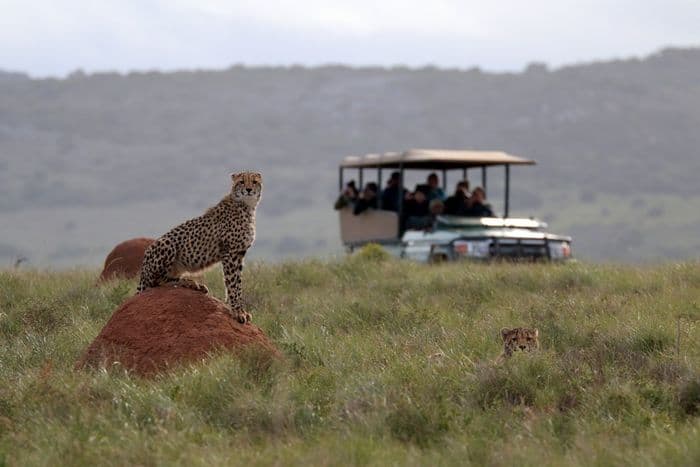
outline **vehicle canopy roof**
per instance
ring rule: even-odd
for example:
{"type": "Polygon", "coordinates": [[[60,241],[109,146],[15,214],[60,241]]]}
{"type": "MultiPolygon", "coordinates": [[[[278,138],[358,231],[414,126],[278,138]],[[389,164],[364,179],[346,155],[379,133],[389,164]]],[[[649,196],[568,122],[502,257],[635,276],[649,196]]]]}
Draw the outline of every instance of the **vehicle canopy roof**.
{"type": "Polygon", "coordinates": [[[501,151],[444,150],[438,149],[411,149],[401,152],[388,152],[381,154],[369,154],[362,156],[347,156],[339,167],[346,168],[398,168],[402,167],[406,169],[448,169],[491,166],[496,165],[534,165],[535,161],[508,154],[501,151]]]}

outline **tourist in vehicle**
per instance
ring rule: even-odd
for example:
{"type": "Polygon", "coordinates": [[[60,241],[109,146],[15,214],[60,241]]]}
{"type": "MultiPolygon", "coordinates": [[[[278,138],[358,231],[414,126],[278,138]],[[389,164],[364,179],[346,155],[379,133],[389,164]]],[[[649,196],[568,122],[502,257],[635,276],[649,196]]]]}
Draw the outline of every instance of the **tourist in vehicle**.
{"type": "Polygon", "coordinates": [[[429,204],[426,193],[429,188],[425,185],[418,185],[414,193],[409,196],[405,203],[403,211],[405,222],[405,227],[408,229],[421,229],[430,224],[430,215],[429,204]]]}
{"type": "Polygon", "coordinates": [[[365,187],[355,203],[353,212],[356,216],[360,214],[368,209],[377,209],[378,197],[377,198],[378,187],[375,182],[370,182],[365,185],[365,187]]]}
{"type": "Polygon", "coordinates": [[[398,212],[399,208],[399,192],[402,192],[401,196],[405,198],[408,193],[406,189],[402,187],[400,189],[401,181],[400,172],[393,172],[387,182],[387,186],[382,193],[381,198],[381,209],[391,211],[398,212]]]}
{"type": "Polygon", "coordinates": [[[469,183],[467,180],[463,180],[457,183],[454,194],[446,199],[444,206],[444,214],[449,215],[461,216],[465,215],[469,198],[469,183]]]}
{"type": "Polygon", "coordinates": [[[435,199],[430,201],[429,205],[430,219],[430,224],[429,229],[432,230],[436,224],[438,216],[445,214],[445,203],[439,199],[435,199]]]}
{"type": "Polygon", "coordinates": [[[357,199],[359,195],[358,191],[355,184],[354,180],[349,181],[343,190],[340,194],[334,205],[334,210],[340,210],[344,208],[349,206],[353,206],[357,199]]]}
{"type": "Polygon", "coordinates": [[[427,184],[430,188],[427,194],[428,198],[428,201],[432,201],[434,199],[439,199],[443,201],[445,200],[445,194],[443,190],[439,185],[439,179],[437,173],[431,173],[427,178],[427,184]]]}
{"type": "Polygon", "coordinates": [[[467,209],[465,213],[466,216],[475,217],[494,217],[494,214],[489,204],[486,203],[486,195],[484,189],[480,187],[475,187],[467,204],[467,209]]]}

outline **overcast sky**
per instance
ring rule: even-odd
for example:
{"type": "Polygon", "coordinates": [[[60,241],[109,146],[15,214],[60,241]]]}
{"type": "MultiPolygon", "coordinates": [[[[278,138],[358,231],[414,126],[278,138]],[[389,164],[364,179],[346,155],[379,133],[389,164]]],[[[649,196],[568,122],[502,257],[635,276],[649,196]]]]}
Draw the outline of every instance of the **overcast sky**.
{"type": "Polygon", "coordinates": [[[431,65],[466,68],[476,66],[489,70],[519,70],[532,61],[547,62],[550,66],[604,59],[646,55],[666,46],[700,46],[700,0],[307,0],[43,0],[0,0],[0,69],[30,72],[32,76],[63,75],[78,68],[88,71],[104,70],[222,68],[235,64],[306,64],[344,63],[354,65],[431,65]]]}

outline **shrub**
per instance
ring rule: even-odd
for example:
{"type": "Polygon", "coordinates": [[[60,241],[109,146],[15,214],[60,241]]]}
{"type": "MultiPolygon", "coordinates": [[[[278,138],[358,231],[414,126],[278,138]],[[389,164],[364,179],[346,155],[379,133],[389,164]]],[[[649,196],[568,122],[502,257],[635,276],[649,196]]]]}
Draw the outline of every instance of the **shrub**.
{"type": "Polygon", "coordinates": [[[694,416],[700,414],[700,377],[696,377],[687,381],[680,387],[678,398],[680,407],[685,414],[694,416]]]}
{"type": "Polygon", "coordinates": [[[370,243],[365,245],[357,252],[356,257],[362,261],[373,262],[382,262],[387,260],[391,258],[391,254],[384,248],[380,245],[375,243],[370,243]]]}

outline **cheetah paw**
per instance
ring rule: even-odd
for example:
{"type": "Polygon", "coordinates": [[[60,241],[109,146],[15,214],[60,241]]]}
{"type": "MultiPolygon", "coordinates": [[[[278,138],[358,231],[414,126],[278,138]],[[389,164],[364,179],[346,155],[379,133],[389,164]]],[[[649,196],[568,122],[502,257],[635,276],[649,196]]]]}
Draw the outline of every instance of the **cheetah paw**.
{"type": "Polygon", "coordinates": [[[243,324],[250,323],[252,318],[251,314],[245,311],[241,310],[242,311],[233,311],[232,314],[233,318],[237,320],[239,323],[243,324]]]}
{"type": "Polygon", "coordinates": [[[196,287],[195,290],[196,290],[204,294],[209,294],[209,290],[207,286],[203,284],[195,283],[196,287]]]}

